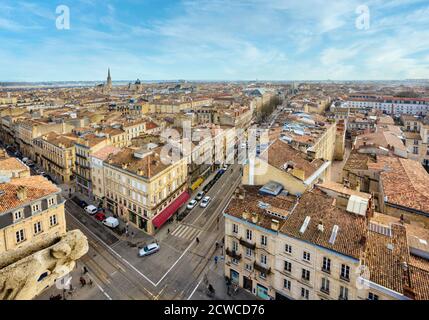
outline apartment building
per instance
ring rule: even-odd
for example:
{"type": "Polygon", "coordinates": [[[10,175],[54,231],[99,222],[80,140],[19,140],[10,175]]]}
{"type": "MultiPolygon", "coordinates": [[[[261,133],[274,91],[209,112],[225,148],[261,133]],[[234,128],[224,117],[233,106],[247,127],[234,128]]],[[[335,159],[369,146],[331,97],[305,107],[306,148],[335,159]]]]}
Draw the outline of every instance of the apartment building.
{"type": "Polygon", "coordinates": [[[186,158],[181,156],[179,160],[166,158],[161,155],[163,145],[149,144],[143,148],[126,148],[114,155],[110,155],[104,163],[103,167],[104,175],[104,184],[107,208],[124,220],[131,223],[139,229],[150,234],[155,234],[158,229],[177,212],[180,207],[189,199],[187,180],[187,163],[186,158]]]}
{"type": "Polygon", "coordinates": [[[386,96],[370,96],[350,95],[347,100],[347,106],[363,108],[368,108],[380,111],[387,114],[395,114],[399,115],[401,114],[424,115],[428,113],[429,109],[429,98],[406,98],[386,96]]]}
{"type": "Polygon", "coordinates": [[[398,221],[386,226],[372,219],[373,215],[371,200],[354,195],[348,195],[346,210],[336,205],[336,199],[317,188],[306,192],[300,197],[281,194],[275,197],[259,194],[259,187],[248,186],[237,191],[225,210],[225,275],[235,284],[247,290],[262,299],[331,300],[352,300],[425,299],[429,293],[425,281],[429,275],[428,271],[429,261],[423,258],[424,254],[418,256],[408,252],[407,228],[398,221]],[[406,264],[407,269],[402,268],[406,264]]]}
{"type": "Polygon", "coordinates": [[[55,132],[61,134],[70,133],[73,127],[65,123],[54,123],[41,121],[31,120],[27,120],[25,121],[21,120],[15,124],[15,140],[22,154],[30,159],[35,160],[35,152],[33,144],[34,139],[39,137],[50,132],[55,132]]]}
{"type": "Polygon", "coordinates": [[[95,200],[103,204],[104,208],[106,204],[104,200],[105,200],[104,173],[103,165],[104,167],[104,162],[108,157],[109,155],[113,155],[121,151],[122,149],[109,145],[102,148],[94,153],[89,155],[90,159],[91,175],[92,190],[92,194],[95,200]]]}
{"type": "Polygon", "coordinates": [[[244,165],[242,183],[245,185],[266,185],[271,181],[275,181],[281,184],[285,190],[294,195],[301,194],[306,190],[311,188],[317,183],[329,179],[329,175],[331,162],[320,159],[310,159],[307,154],[294,148],[287,142],[277,139],[266,148],[254,162],[248,162],[244,165]]]}
{"type": "Polygon", "coordinates": [[[138,137],[140,134],[145,132],[146,128],[146,120],[142,120],[128,121],[122,124],[122,129],[126,132],[127,136],[128,143],[130,144],[132,139],[138,137]]]}
{"type": "Polygon", "coordinates": [[[76,141],[75,146],[75,153],[76,157],[75,166],[76,186],[76,190],[82,194],[88,197],[92,197],[92,189],[91,166],[90,155],[96,152],[110,143],[108,138],[103,134],[94,134],[90,133],[82,136],[76,141]]]}
{"type": "Polygon", "coordinates": [[[7,179],[27,177],[31,175],[29,167],[27,166],[22,162],[18,159],[14,157],[8,157],[6,153],[6,152],[1,149],[0,148],[0,153],[4,154],[4,156],[0,156],[0,177],[6,178],[7,179]]]}
{"type": "Polygon", "coordinates": [[[66,233],[66,225],[64,213],[64,201],[60,194],[61,190],[42,176],[27,176],[29,177],[16,178],[0,183],[0,253],[16,249],[23,246],[30,245],[38,241],[43,241],[43,239],[60,237],[66,233]]]}
{"type": "Polygon", "coordinates": [[[33,140],[35,159],[36,163],[42,167],[54,180],[61,184],[69,184],[72,182],[75,169],[76,156],[75,151],[75,144],[78,138],[75,134],[58,134],[54,132],[51,132],[33,140]]]}

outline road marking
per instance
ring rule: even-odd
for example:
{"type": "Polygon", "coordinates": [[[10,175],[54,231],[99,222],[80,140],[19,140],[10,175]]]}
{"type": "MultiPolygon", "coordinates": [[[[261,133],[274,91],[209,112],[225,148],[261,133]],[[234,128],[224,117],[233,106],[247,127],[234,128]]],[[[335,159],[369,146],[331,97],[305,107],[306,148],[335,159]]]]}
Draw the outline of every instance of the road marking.
{"type": "Polygon", "coordinates": [[[95,238],[101,243],[109,250],[118,257],[125,263],[129,266],[136,272],[146,280],[154,286],[156,287],[156,284],[145,275],[142,273],[137,269],[130,263],[115,251],[89,229],[84,225],[75,217],[70,213],[68,214],[80,225],[85,229],[95,238]]]}
{"type": "Polygon", "coordinates": [[[190,300],[195,293],[198,288],[200,285],[203,279],[202,277],[199,282],[198,282],[196,286],[190,295],[187,299],[188,300],[190,300]]]}
{"type": "Polygon", "coordinates": [[[155,285],[155,287],[159,285],[162,281],[176,265],[189,250],[194,243],[195,241],[195,239],[194,239],[185,250],[181,255],[168,270],[155,285]]]}
{"type": "Polygon", "coordinates": [[[200,230],[190,226],[184,225],[180,225],[179,227],[174,230],[171,234],[173,236],[179,238],[188,239],[186,240],[191,240],[196,237],[198,237],[201,233],[201,231],[200,230]]]}

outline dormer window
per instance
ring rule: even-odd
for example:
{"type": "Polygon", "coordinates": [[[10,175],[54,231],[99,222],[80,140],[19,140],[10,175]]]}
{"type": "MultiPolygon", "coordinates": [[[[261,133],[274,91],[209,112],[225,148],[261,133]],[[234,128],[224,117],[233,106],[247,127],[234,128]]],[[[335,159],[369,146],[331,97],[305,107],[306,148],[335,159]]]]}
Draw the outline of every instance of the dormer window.
{"type": "Polygon", "coordinates": [[[35,214],[41,211],[41,204],[40,202],[35,204],[34,204],[31,206],[32,210],[32,214],[35,214]]]}
{"type": "Polygon", "coordinates": [[[13,213],[13,218],[14,222],[16,222],[22,219],[23,219],[24,215],[23,209],[19,209],[21,210],[18,210],[14,212],[13,213]]]}
{"type": "Polygon", "coordinates": [[[56,204],[56,197],[51,197],[53,198],[49,198],[48,201],[48,207],[52,206],[56,204]]]}

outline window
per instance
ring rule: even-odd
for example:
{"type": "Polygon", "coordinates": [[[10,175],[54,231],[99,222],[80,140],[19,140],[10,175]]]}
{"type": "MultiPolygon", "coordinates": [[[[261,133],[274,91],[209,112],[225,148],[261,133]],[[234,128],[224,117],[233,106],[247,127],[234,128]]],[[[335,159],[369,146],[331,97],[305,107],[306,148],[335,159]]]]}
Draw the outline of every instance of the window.
{"type": "Polygon", "coordinates": [[[303,268],[302,271],[302,279],[306,281],[310,281],[310,271],[303,268]]]}
{"type": "Polygon", "coordinates": [[[231,259],[233,260],[231,260],[233,264],[236,264],[236,266],[239,262],[237,259],[233,258],[231,259]]]}
{"type": "Polygon", "coordinates": [[[237,250],[238,252],[238,243],[235,241],[233,241],[232,244],[232,250],[236,252],[237,250]]]}
{"type": "Polygon", "coordinates": [[[325,257],[323,258],[322,271],[329,273],[330,273],[331,269],[331,260],[329,258],[325,257]]]}
{"type": "Polygon", "coordinates": [[[262,272],[259,273],[260,278],[265,279],[266,279],[266,273],[262,272]]]}
{"type": "Polygon", "coordinates": [[[285,244],[285,252],[291,254],[292,252],[292,246],[291,246],[287,244],[285,244]]]}
{"type": "Polygon", "coordinates": [[[267,263],[267,256],[263,254],[261,254],[260,260],[261,264],[266,265],[267,263]]]}
{"type": "Polygon", "coordinates": [[[252,240],[252,230],[247,229],[246,234],[246,239],[248,240],[252,240]]]}
{"type": "Polygon", "coordinates": [[[292,268],[292,264],[290,262],[286,261],[285,260],[284,269],[286,272],[291,272],[292,268]]]}
{"type": "Polygon", "coordinates": [[[339,299],[342,300],[348,300],[348,288],[343,286],[340,287],[340,292],[339,299]]]}
{"type": "Polygon", "coordinates": [[[267,244],[267,236],[263,235],[261,235],[261,244],[262,246],[266,246],[267,244]]]}
{"type": "Polygon", "coordinates": [[[33,214],[37,213],[41,211],[41,207],[39,202],[38,204],[33,204],[32,207],[32,212],[33,214]]]}
{"type": "Polygon", "coordinates": [[[34,224],[34,234],[38,234],[42,232],[42,226],[41,222],[38,222],[34,224]]]}
{"type": "Polygon", "coordinates": [[[289,290],[290,292],[291,288],[291,281],[287,279],[284,279],[284,289],[289,290]]]}
{"type": "Polygon", "coordinates": [[[303,260],[304,260],[309,262],[310,260],[310,253],[305,251],[303,253],[303,260]]]}
{"type": "Polygon", "coordinates": [[[246,248],[246,256],[251,257],[252,257],[253,253],[252,249],[248,248],[246,248]]]}
{"type": "Polygon", "coordinates": [[[371,292],[369,292],[368,296],[368,300],[379,300],[379,296],[371,292]]]}
{"type": "Polygon", "coordinates": [[[329,279],[323,278],[322,279],[321,291],[329,294],[330,284],[330,283],[329,279]]]}
{"type": "Polygon", "coordinates": [[[25,236],[24,229],[22,229],[16,232],[16,242],[19,243],[24,241],[25,240],[25,236]]]}
{"type": "Polygon", "coordinates": [[[309,298],[309,290],[304,288],[301,288],[301,297],[308,300],[309,298]]]}
{"type": "Polygon", "coordinates": [[[52,215],[52,217],[51,215],[49,219],[50,221],[50,226],[54,226],[57,225],[58,221],[57,222],[57,217],[56,215],[52,215]]]}
{"type": "Polygon", "coordinates": [[[52,205],[56,204],[56,198],[54,197],[50,198],[48,200],[48,206],[52,206],[52,205]]]}
{"type": "Polygon", "coordinates": [[[237,234],[238,232],[238,225],[236,224],[234,224],[232,225],[233,229],[232,227],[233,231],[232,229],[233,233],[237,234]]]}
{"type": "Polygon", "coordinates": [[[346,265],[342,264],[341,269],[340,278],[347,281],[350,281],[350,267],[346,265]]]}
{"type": "Polygon", "coordinates": [[[414,146],[413,149],[413,154],[418,154],[418,147],[414,146]]]}
{"type": "Polygon", "coordinates": [[[253,268],[252,264],[245,264],[245,269],[248,271],[252,271],[253,268]]]}
{"type": "Polygon", "coordinates": [[[13,213],[14,222],[19,220],[22,219],[24,215],[23,214],[23,210],[21,209],[22,210],[18,210],[13,213]]]}

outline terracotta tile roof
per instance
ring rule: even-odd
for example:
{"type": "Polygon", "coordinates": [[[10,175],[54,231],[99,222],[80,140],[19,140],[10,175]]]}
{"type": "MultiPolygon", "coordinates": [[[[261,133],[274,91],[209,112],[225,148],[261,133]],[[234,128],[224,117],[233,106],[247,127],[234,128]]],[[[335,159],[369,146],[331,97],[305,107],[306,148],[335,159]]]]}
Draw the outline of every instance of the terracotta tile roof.
{"type": "Polygon", "coordinates": [[[420,162],[414,160],[383,156],[379,156],[377,162],[386,169],[380,174],[383,187],[384,195],[387,196],[387,202],[418,210],[429,213],[429,175],[420,163],[420,162]]]}
{"type": "Polygon", "coordinates": [[[111,146],[110,145],[103,148],[92,154],[90,155],[92,156],[103,161],[107,159],[110,154],[116,154],[121,151],[121,149],[113,146],[111,146]]]}
{"type": "MultiPolygon", "coordinates": [[[[270,230],[272,218],[278,220],[276,217],[268,214],[265,209],[262,208],[257,204],[262,203],[268,204],[273,208],[282,210],[290,211],[293,207],[296,200],[295,196],[280,196],[274,197],[257,194],[261,186],[242,186],[232,199],[227,207],[224,211],[227,214],[244,220],[243,217],[243,212],[249,213],[249,217],[247,221],[251,222],[252,213],[256,213],[258,216],[258,220],[257,225],[270,230]]],[[[281,226],[285,221],[279,220],[281,226]]]]}
{"type": "Polygon", "coordinates": [[[372,163],[375,163],[375,160],[371,155],[367,154],[363,154],[359,153],[355,150],[353,150],[350,154],[343,168],[343,170],[368,170],[368,165],[372,163]]]}
{"type": "Polygon", "coordinates": [[[403,293],[405,274],[403,270],[403,264],[404,262],[408,264],[409,258],[409,254],[406,235],[406,230],[402,225],[396,224],[391,225],[392,235],[390,236],[371,231],[368,232],[366,249],[363,264],[368,267],[371,281],[383,286],[383,287],[391,289],[399,293],[403,293]]]}
{"type": "Polygon", "coordinates": [[[134,154],[140,149],[132,148],[124,148],[119,152],[113,155],[109,156],[106,162],[111,165],[122,168],[125,163],[127,168],[123,170],[125,170],[137,174],[141,169],[143,177],[150,178],[156,175],[164,170],[171,165],[161,160],[161,152],[162,146],[160,146],[152,150],[151,149],[151,154],[146,156],[142,159],[135,157],[134,154]]]}
{"type": "Polygon", "coordinates": [[[304,193],[299,200],[298,204],[295,209],[289,216],[282,227],[281,232],[298,239],[312,243],[341,253],[354,258],[359,259],[364,246],[363,239],[367,232],[366,217],[348,212],[335,206],[334,199],[325,194],[319,190],[315,189],[304,193]],[[329,242],[334,225],[339,227],[337,235],[333,244],[329,242]],[[300,230],[307,216],[311,218],[305,232],[301,233],[300,230]],[[319,221],[323,223],[324,231],[322,232],[318,230],[319,221]]]}
{"type": "Polygon", "coordinates": [[[13,157],[8,158],[0,159],[0,172],[3,171],[7,171],[24,170],[28,170],[28,167],[25,165],[19,160],[13,157]]]}
{"type": "Polygon", "coordinates": [[[346,187],[342,184],[330,181],[328,181],[321,184],[317,184],[317,188],[318,186],[321,190],[326,189],[334,191],[340,194],[347,195],[353,195],[358,196],[365,199],[370,199],[371,195],[367,193],[356,191],[352,189],[346,187]]]}
{"type": "Polygon", "coordinates": [[[159,127],[156,123],[152,122],[147,122],[146,125],[146,130],[149,130],[154,129],[159,127]]]}
{"type": "Polygon", "coordinates": [[[13,209],[30,202],[47,196],[53,193],[60,192],[60,189],[55,185],[45,178],[41,176],[32,176],[28,177],[13,179],[9,182],[0,184],[0,191],[4,191],[4,195],[0,195],[0,213],[13,209]],[[23,200],[18,199],[17,195],[17,191],[20,186],[26,187],[27,191],[27,198],[23,200]]]}
{"type": "Polygon", "coordinates": [[[311,176],[324,162],[323,160],[319,160],[309,161],[305,153],[295,149],[287,143],[280,140],[276,140],[275,142],[268,147],[268,156],[268,163],[273,166],[284,171],[283,166],[287,163],[293,163],[293,167],[303,171],[305,175],[305,179],[311,176]]]}

